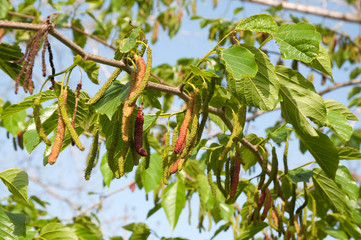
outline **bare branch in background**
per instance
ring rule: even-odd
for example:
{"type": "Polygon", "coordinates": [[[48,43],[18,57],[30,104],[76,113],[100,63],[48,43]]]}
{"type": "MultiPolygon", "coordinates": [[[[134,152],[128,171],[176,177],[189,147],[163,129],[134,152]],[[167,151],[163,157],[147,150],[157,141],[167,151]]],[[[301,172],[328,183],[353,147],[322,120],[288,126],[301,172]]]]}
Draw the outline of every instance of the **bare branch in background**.
{"type": "Polygon", "coordinates": [[[263,0],[244,0],[247,2],[256,3],[276,7],[282,4],[283,9],[296,11],[309,14],[316,15],[333,19],[346,21],[351,22],[359,23],[361,18],[360,14],[344,13],[336,11],[332,11],[319,7],[290,2],[283,1],[263,0]]]}

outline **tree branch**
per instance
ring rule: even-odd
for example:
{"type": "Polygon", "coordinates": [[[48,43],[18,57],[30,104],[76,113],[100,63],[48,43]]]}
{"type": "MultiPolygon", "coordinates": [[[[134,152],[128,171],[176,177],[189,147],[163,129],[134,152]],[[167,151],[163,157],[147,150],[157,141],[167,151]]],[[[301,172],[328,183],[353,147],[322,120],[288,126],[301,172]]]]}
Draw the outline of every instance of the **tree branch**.
{"type": "MultiPolygon", "coordinates": [[[[130,74],[133,70],[130,66],[126,65],[123,61],[119,61],[107,58],[97,55],[89,53],[82,49],[82,48],[55,29],[49,29],[49,33],[65,45],[78,54],[85,60],[91,60],[95,62],[119,68],[129,73],[130,74]]],[[[152,89],[161,91],[176,95],[188,103],[189,96],[180,90],[180,88],[167,85],[164,85],[148,81],[147,89],[152,89]]],[[[15,22],[0,20],[0,28],[15,29],[28,30],[33,31],[37,31],[44,26],[40,24],[34,24],[18,22],[15,22]]],[[[219,109],[209,106],[209,112],[219,116],[229,129],[231,131],[233,131],[233,124],[222,109],[219,109]]],[[[240,142],[249,149],[256,157],[259,163],[263,163],[263,158],[259,152],[256,146],[252,145],[249,141],[244,138],[240,142]]],[[[161,78],[152,74],[155,78],[164,82],[161,78]]]]}
{"type": "Polygon", "coordinates": [[[335,84],[334,86],[327,88],[326,89],[319,92],[318,92],[321,96],[336,89],[348,86],[355,85],[361,83],[361,79],[359,79],[357,80],[350,81],[348,82],[335,84]]]}
{"type": "Polygon", "coordinates": [[[87,208],[86,209],[81,211],[73,217],[75,218],[80,216],[86,213],[92,209],[97,207],[101,205],[105,199],[111,196],[128,188],[132,185],[135,184],[135,180],[133,180],[126,185],[109,193],[108,194],[101,197],[99,201],[91,205],[87,208]]]}
{"type": "Polygon", "coordinates": [[[243,0],[248,2],[261,4],[275,7],[281,5],[282,5],[283,9],[296,11],[309,14],[316,15],[333,19],[346,21],[351,22],[360,23],[361,18],[360,14],[343,13],[341,12],[336,11],[332,11],[319,7],[307,5],[296,3],[283,1],[263,0],[243,0]]]}
{"type": "Polygon", "coordinates": [[[56,198],[66,202],[69,206],[71,206],[74,210],[79,209],[79,206],[75,203],[70,200],[69,199],[69,198],[63,196],[58,194],[54,191],[46,184],[39,179],[39,178],[32,176],[29,175],[29,179],[34,182],[42,186],[48,193],[56,198]]]}

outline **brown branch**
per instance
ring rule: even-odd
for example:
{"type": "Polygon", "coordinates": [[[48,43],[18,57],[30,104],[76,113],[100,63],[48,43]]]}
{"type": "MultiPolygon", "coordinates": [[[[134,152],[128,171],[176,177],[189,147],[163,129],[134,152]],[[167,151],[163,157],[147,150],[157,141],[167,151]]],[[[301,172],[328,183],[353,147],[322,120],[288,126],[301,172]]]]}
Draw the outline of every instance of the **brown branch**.
{"type": "MultiPolygon", "coordinates": [[[[129,73],[130,73],[134,70],[130,66],[126,65],[123,61],[119,61],[107,58],[97,55],[89,53],[82,49],[82,48],[55,29],[50,29],[49,33],[60,41],[65,45],[78,54],[85,60],[91,60],[95,62],[119,68],[129,73]]],[[[181,91],[179,87],[168,86],[152,82],[148,82],[147,88],[161,91],[176,95],[188,103],[189,96],[181,91]]],[[[44,26],[40,24],[34,24],[8,21],[0,20],[0,28],[15,29],[28,30],[33,31],[37,31],[44,26]]],[[[231,131],[233,131],[233,124],[222,109],[218,109],[210,106],[209,108],[209,112],[219,116],[229,129],[231,131]]],[[[240,142],[252,151],[258,160],[259,164],[263,162],[263,159],[261,155],[258,151],[257,147],[253,146],[250,142],[243,138],[240,142]]],[[[162,78],[157,77],[158,81],[162,78]]]]}
{"type": "Polygon", "coordinates": [[[135,180],[133,180],[128,183],[128,184],[105,195],[101,197],[99,201],[89,206],[89,207],[84,210],[80,211],[79,213],[74,216],[74,218],[78,217],[86,213],[92,209],[98,207],[100,207],[104,200],[109,197],[128,188],[132,185],[135,184],[135,180]]]}
{"type": "Polygon", "coordinates": [[[63,28],[70,28],[79,33],[93,39],[93,40],[98,41],[98,42],[103,44],[104,45],[114,50],[117,48],[115,47],[98,37],[91,34],[87,33],[83,30],[73,25],[71,26],[67,26],[63,28]]]}
{"type": "MultiPolygon", "coordinates": [[[[118,61],[93,54],[88,53],[75,43],[63,35],[55,29],[50,29],[49,33],[75,52],[82,56],[84,60],[90,60],[111,66],[117,67],[130,73],[134,70],[122,61],[118,61]]],[[[147,87],[147,88],[161,91],[176,95],[185,101],[189,101],[189,96],[181,91],[179,87],[174,87],[167,84],[165,85],[155,83],[149,81],[147,87]]],[[[44,25],[31,24],[27,23],[22,23],[12,22],[0,20],[0,28],[18,29],[36,31],[44,25]]],[[[209,112],[219,116],[229,129],[231,131],[233,131],[233,124],[222,109],[218,109],[213,107],[209,107],[209,112]]],[[[258,150],[256,146],[252,145],[252,144],[244,138],[240,141],[244,146],[250,149],[257,159],[260,164],[264,161],[262,156],[258,150]]],[[[132,182],[126,186],[111,193],[103,197],[96,203],[90,206],[86,209],[80,212],[77,216],[81,215],[94,208],[101,205],[104,199],[118,192],[123,190],[133,184],[132,182]]],[[[279,191],[279,195],[284,201],[284,196],[281,190],[280,184],[281,183],[277,182],[279,191]]],[[[162,79],[152,73],[152,76],[162,83],[166,83],[162,79]]],[[[69,204],[72,203],[68,200],[61,198],[69,204]]],[[[269,176],[270,172],[268,169],[267,173],[269,176]]]]}
{"type": "Polygon", "coordinates": [[[326,89],[319,92],[318,92],[321,96],[336,89],[348,86],[355,85],[361,83],[361,79],[359,79],[357,80],[350,81],[348,82],[335,84],[334,86],[327,88],[326,89]]]}
{"type": "Polygon", "coordinates": [[[79,209],[79,206],[75,203],[69,200],[69,198],[63,196],[58,194],[54,191],[46,184],[39,179],[39,178],[32,176],[29,175],[29,179],[34,182],[38,184],[44,188],[48,193],[56,198],[66,202],[69,206],[71,206],[74,210],[79,209]]]}
{"type": "Polygon", "coordinates": [[[16,16],[17,17],[30,19],[34,20],[37,18],[35,17],[30,15],[24,14],[19,13],[11,11],[8,11],[7,14],[12,16],[16,16]]]}
{"type": "Polygon", "coordinates": [[[248,2],[260,4],[267,5],[275,7],[282,5],[283,9],[296,11],[309,14],[316,15],[333,19],[346,21],[351,22],[360,23],[360,18],[361,20],[360,14],[343,13],[341,12],[336,11],[332,11],[319,7],[307,5],[296,3],[283,1],[263,0],[244,0],[248,2]]]}

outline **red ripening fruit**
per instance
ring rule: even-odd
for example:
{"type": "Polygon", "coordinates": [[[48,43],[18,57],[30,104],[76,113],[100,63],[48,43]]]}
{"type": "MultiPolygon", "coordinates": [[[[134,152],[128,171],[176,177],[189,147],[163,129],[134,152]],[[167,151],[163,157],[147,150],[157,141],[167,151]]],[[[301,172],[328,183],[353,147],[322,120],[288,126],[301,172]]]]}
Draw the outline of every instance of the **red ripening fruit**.
{"type": "Polygon", "coordinates": [[[174,150],[175,153],[177,154],[183,149],[185,145],[184,146],[185,143],[187,132],[188,127],[191,121],[193,109],[194,101],[194,92],[192,92],[188,103],[188,107],[186,111],[185,116],[180,128],[179,134],[174,150]]]}
{"type": "Polygon", "coordinates": [[[18,131],[17,138],[18,144],[22,150],[24,148],[23,133],[25,132],[21,131],[19,133],[18,131]]]}
{"type": "Polygon", "coordinates": [[[266,188],[265,191],[266,199],[262,215],[261,216],[261,221],[264,221],[265,220],[267,216],[269,211],[272,204],[271,194],[268,188],[266,188]]]}
{"type": "Polygon", "coordinates": [[[262,191],[259,199],[258,204],[259,209],[261,209],[262,205],[263,206],[265,199],[266,195],[264,190],[263,193],[262,191]]]}
{"type": "Polygon", "coordinates": [[[129,187],[132,193],[133,191],[134,193],[136,186],[136,184],[133,182],[129,187]]]}
{"type": "Polygon", "coordinates": [[[178,171],[178,166],[181,159],[181,156],[179,156],[179,158],[177,160],[172,166],[170,170],[170,174],[173,174],[178,171]]]}
{"type": "Polygon", "coordinates": [[[292,232],[288,231],[287,230],[286,237],[285,239],[290,240],[291,238],[291,233],[292,232]]]}
{"type": "Polygon", "coordinates": [[[142,107],[140,107],[136,117],[134,132],[134,140],[135,148],[136,152],[142,156],[146,156],[149,154],[142,148],[143,142],[143,129],[144,119],[142,109],[142,107]]]}
{"type": "Polygon", "coordinates": [[[236,154],[235,160],[235,164],[233,173],[231,181],[231,187],[230,196],[231,198],[235,196],[237,189],[237,188],[239,181],[240,166],[240,162],[237,155],[236,154]]]}

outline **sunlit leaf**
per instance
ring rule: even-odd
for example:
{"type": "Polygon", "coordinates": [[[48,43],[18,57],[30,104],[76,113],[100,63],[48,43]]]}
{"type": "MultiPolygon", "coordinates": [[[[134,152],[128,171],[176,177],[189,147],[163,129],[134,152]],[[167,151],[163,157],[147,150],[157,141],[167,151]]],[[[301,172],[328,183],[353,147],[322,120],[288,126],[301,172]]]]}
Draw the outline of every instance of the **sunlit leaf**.
{"type": "Polygon", "coordinates": [[[248,30],[256,32],[260,32],[275,33],[278,31],[278,27],[272,16],[265,14],[257,14],[259,15],[254,15],[245,19],[242,20],[236,27],[237,30],[248,30]]]}
{"type": "Polygon", "coordinates": [[[253,77],[257,74],[258,68],[256,63],[254,54],[248,50],[244,47],[236,45],[226,49],[219,49],[218,52],[219,57],[226,68],[227,73],[230,75],[230,78],[239,80],[245,76],[249,76],[253,77]]]}
{"type": "Polygon", "coordinates": [[[338,154],[336,149],[333,143],[328,136],[320,132],[317,132],[319,136],[315,137],[305,134],[298,134],[302,143],[315,159],[316,161],[329,178],[334,179],[337,169],[339,161],[338,154]]]}
{"type": "Polygon", "coordinates": [[[17,239],[20,237],[25,236],[26,231],[25,224],[25,215],[16,213],[12,213],[5,211],[0,206],[0,239],[9,240],[17,239]]]}
{"type": "Polygon", "coordinates": [[[361,155],[360,151],[354,148],[350,147],[337,147],[338,155],[340,160],[359,160],[361,159],[361,155]]]}
{"type": "Polygon", "coordinates": [[[171,229],[174,229],[178,221],[180,215],[186,202],[185,187],[182,181],[179,181],[172,183],[166,187],[163,198],[162,202],[162,206],[166,214],[169,223],[171,227],[171,229]]]}
{"type": "Polygon", "coordinates": [[[352,126],[350,124],[347,120],[345,116],[338,112],[334,111],[328,111],[327,114],[327,126],[337,134],[342,140],[346,141],[350,140],[353,130],[352,126]]]}
{"type": "Polygon", "coordinates": [[[78,238],[73,229],[69,227],[67,227],[60,223],[49,223],[42,228],[39,237],[41,238],[39,239],[54,240],[78,240],[78,238]]]}
{"type": "Polygon", "coordinates": [[[317,57],[319,50],[319,45],[321,41],[321,35],[315,29],[311,24],[305,23],[298,23],[296,24],[287,24],[280,27],[277,33],[274,34],[274,38],[279,45],[281,53],[281,57],[285,59],[293,59],[302,61],[308,63],[317,57]]]}
{"type": "Polygon", "coordinates": [[[331,207],[336,212],[349,215],[350,211],[347,204],[347,200],[342,190],[338,187],[336,183],[326,176],[324,172],[319,169],[314,169],[313,180],[316,190],[320,192],[331,207]]]}
{"type": "Polygon", "coordinates": [[[110,120],[111,119],[112,119],[113,114],[115,113],[118,107],[126,98],[128,94],[129,90],[129,82],[125,85],[121,84],[119,81],[115,81],[108,89],[100,100],[94,104],[94,106],[97,112],[101,114],[106,114],[110,120]]]}
{"type": "Polygon", "coordinates": [[[338,112],[344,116],[345,116],[347,120],[359,121],[358,120],[358,119],[352,112],[352,111],[343,104],[335,100],[331,99],[324,99],[324,101],[327,111],[333,111],[338,112]]]}
{"type": "Polygon", "coordinates": [[[316,58],[312,60],[309,64],[312,68],[316,69],[328,75],[332,78],[332,69],[330,57],[329,58],[328,51],[321,45],[320,44],[319,52],[316,58]]]}
{"type": "Polygon", "coordinates": [[[281,86],[280,90],[280,94],[283,100],[281,104],[282,115],[287,122],[291,123],[298,133],[307,134],[311,136],[317,136],[317,133],[313,126],[308,122],[307,118],[309,118],[315,122],[325,126],[326,122],[326,109],[321,96],[317,94],[312,83],[305,79],[301,74],[296,71],[283,66],[277,66],[276,69],[278,78],[279,78],[281,86]]]}
{"type": "Polygon", "coordinates": [[[8,189],[13,195],[16,200],[22,203],[29,205],[31,205],[28,198],[28,177],[27,173],[23,170],[18,168],[10,168],[0,173],[0,178],[8,189]]]}
{"type": "Polygon", "coordinates": [[[340,165],[336,173],[335,182],[340,186],[350,199],[355,200],[358,198],[359,194],[359,190],[355,180],[354,179],[349,171],[345,166],[341,165],[340,165]]]}
{"type": "Polygon", "coordinates": [[[99,75],[99,66],[93,61],[85,61],[78,55],[74,57],[74,63],[80,67],[84,70],[91,81],[96,84],[99,84],[98,73],[99,75]]]}
{"type": "Polygon", "coordinates": [[[270,59],[263,52],[259,50],[254,47],[246,45],[241,45],[250,51],[255,57],[258,71],[256,75],[253,77],[246,75],[241,78],[227,78],[227,85],[229,89],[233,96],[237,98],[240,102],[250,106],[254,106],[264,111],[270,110],[274,109],[278,101],[278,96],[280,85],[279,81],[275,73],[274,66],[270,63],[270,59]]]}

